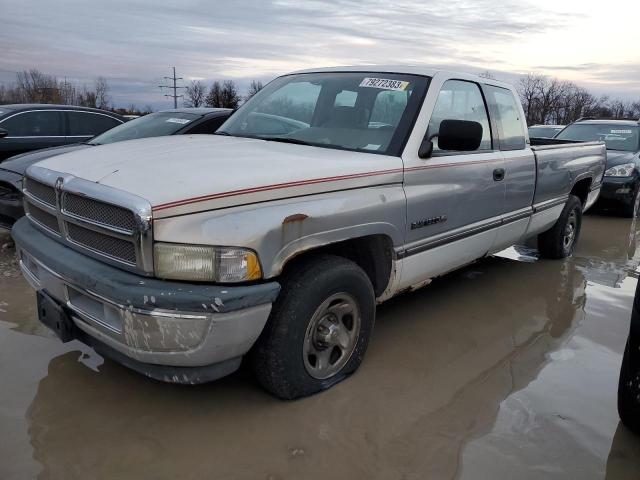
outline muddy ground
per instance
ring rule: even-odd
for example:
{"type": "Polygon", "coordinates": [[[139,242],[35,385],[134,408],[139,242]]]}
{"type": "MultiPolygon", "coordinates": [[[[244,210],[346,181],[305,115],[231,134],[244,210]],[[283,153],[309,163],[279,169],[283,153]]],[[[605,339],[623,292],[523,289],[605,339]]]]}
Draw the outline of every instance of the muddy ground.
{"type": "Polygon", "coordinates": [[[537,261],[534,250],[509,251],[437,280],[425,289],[395,298],[380,308],[374,336],[362,367],[354,376],[326,393],[294,402],[282,402],[267,395],[244,370],[213,384],[192,387],[154,382],[100,357],[76,341],[63,345],[37,322],[33,293],[19,273],[12,248],[0,250],[0,479],[50,478],[257,479],[557,479],[640,479],[640,441],[619,424],[616,408],[617,381],[640,259],[635,223],[622,219],[589,214],[585,219],[579,246],[573,257],[564,261],[537,261]]]}

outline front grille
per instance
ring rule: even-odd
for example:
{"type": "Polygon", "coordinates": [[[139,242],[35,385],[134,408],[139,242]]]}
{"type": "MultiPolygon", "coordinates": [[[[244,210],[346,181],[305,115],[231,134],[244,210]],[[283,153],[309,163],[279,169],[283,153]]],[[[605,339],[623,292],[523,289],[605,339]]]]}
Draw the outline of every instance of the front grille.
{"type": "Polygon", "coordinates": [[[149,202],[134,195],[67,174],[57,172],[34,165],[30,169],[30,173],[24,180],[24,205],[31,221],[39,227],[57,236],[60,242],[87,255],[139,274],[153,275],[153,242],[151,216],[151,206],[149,202]],[[54,178],[57,187],[51,187],[54,178]]]}
{"type": "Polygon", "coordinates": [[[129,232],[134,232],[136,229],[136,222],[133,212],[124,208],[101,202],[92,199],[67,192],[63,197],[63,210],[64,212],[90,221],[120,229],[129,232]]]}
{"type": "Polygon", "coordinates": [[[42,202],[51,206],[56,206],[56,196],[54,188],[50,186],[43,184],[32,179],[28,179],[26,182],[26,190],[33,196],[42,202]]]}
{"type": "Polygon", "coordinates": [[[51,230],[59,234],[60,232],[58,220],[56,216],[38,207],[33,204],[28,204],[28,212],[32,218],[32,219],[51,230]]]}
{"type": "Polygon", "coordinates": [[[106,235],[77,225],[72,223],[67,223],[67,231],[69,240],[94,251],[128,263],[132,265],[136,265],[136,252],[135,245],[130,241],[106,235]]]}

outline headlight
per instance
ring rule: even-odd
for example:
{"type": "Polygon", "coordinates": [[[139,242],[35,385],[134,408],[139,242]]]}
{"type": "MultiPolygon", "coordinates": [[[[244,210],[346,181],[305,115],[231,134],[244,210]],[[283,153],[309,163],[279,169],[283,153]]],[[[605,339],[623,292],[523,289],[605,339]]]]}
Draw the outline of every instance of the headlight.
{"type": "Polygon", "coordinates": [[[627,164],[617,165],[606,170],[604,174],[605,177],[627,177],[631,175],[635,167],[635,163],[629,163],[627,164]]]}
{"type": "Polygon", "coordinates": [[[167,243],[154,243],[154,265],[155,275],[160,278],[193,281],[201,281],[227,283],[239,282],[260,279],[262,274],[256,253],[248,249],[221,247],[188,245],[167,243]]]}

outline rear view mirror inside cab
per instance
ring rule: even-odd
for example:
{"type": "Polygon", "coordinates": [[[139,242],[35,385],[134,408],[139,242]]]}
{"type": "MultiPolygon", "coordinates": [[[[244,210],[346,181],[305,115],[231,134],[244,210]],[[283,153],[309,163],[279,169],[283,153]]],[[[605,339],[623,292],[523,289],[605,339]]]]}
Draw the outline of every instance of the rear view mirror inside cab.
{"type": "Polygon", "coordinates": [[[475,151],[480,147],[483,135],[483,128],[480,123],[473,121],[445,119],[440,124],[439,132],[424,139],[419,149],[418,154],[419,158],[429,158],[433,152],[433,140],[437,138],[439,150],[449,151],[475,151]]]}

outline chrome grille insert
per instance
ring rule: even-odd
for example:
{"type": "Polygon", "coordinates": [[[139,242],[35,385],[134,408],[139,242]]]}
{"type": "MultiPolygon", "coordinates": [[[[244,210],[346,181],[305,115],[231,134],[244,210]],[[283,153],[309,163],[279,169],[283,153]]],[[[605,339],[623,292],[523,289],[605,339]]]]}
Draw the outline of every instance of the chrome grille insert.
{"type": "Polygon", "coordinates": [[[59,235],[60,231],[59,225],[57,217],[53,214],[46,211],[30,203],[27,208],[27,212],[32,220],[38,223],[59,235]]]}
{"type": "Polygon", "coordinates": [[[127,232],[132,233],[136,230],[136,221],[133,212],[121,207],[97,201],[93,199],[66,192],[63,197],[62,208],[64,213],[93,222],[111,227],[114,227],[127,232]]]}
{"type": "Polygon", "coordinates": [[[69,240],[95,251],[95,252],[107,255],[118,260],[123,261],[132,265],[136,265],[136,256],[135,245],[130,241],[108,236],[103,234],[77,225],[72,223],[67,223],[66,226],[69,240]]]}
{"type": "Polygon", "coordinates": [[[23,185],[25,208],[29,218],[35,225],[58,238],[63,243],[90,256],[133,272],[149,276],[153,274],[152,210],[149,202],[132,194],[114,188],[34,165],[29,168],[23,185]]]}
{"type": "Polygon", "coordinates": [[[51,206],[55,207],[56,203],[56,196],[54,188],[50,186],[43,184],[32,179],[26,179],[26,191],[34,197],[44,203],[51,206]]]}

